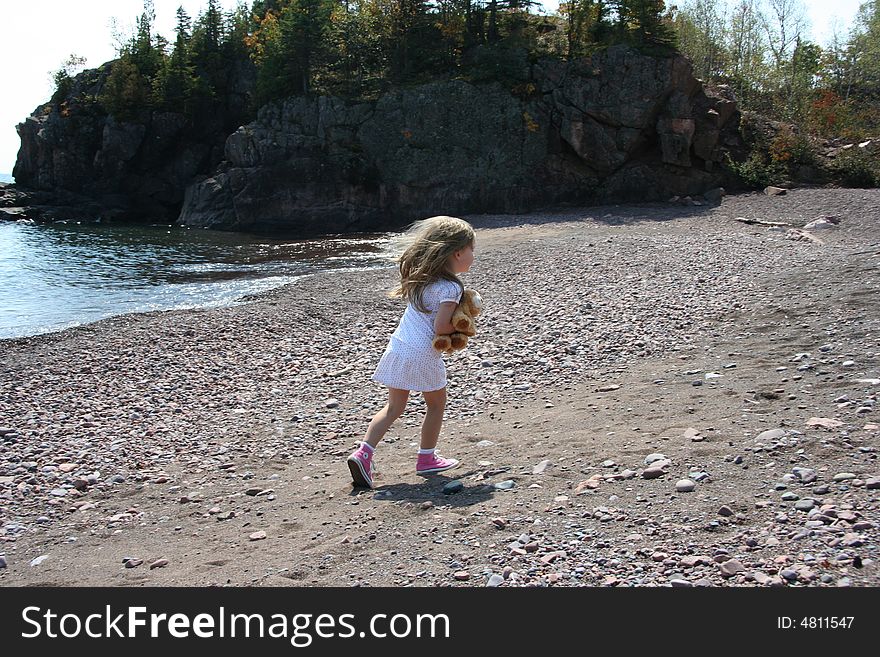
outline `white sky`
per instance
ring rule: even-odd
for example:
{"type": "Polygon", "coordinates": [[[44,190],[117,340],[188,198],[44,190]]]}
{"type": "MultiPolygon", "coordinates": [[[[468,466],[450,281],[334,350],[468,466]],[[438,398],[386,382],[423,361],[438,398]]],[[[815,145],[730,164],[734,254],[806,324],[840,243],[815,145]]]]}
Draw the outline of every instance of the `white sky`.
{"type": "MultiPolygon", "coordinates": [[[[52,93],[51,75],[72,52],[86,58],[88,67],[92,68],[115,57],[111,19],[115,18],[119,27],[125,32],[130,32],[143,6],[142,0],[89,0],[82,2],[67,0],[0,0],[0,62],[3,68],[4,95],[0,105],[0,173],[11,173],[20,143],[15,129],[38,105],[47,101],[52,93]]],[[[840,32],[845,33],[863,0],[805,0],[815,39],[824,44],[829,37],[835,20],[840,24],[840,32]]],[[[157,30],[167,38],[172,39],[177,6],[183,6],[193,19],[205,7],[207,0],[154,0],[157,30]]],[[[238,4],[238,0],[220,0],[224,9],[231,10],[238,4]]],[[[559,0],[542,0],[547,10],[555,10],[559,0]]]]}

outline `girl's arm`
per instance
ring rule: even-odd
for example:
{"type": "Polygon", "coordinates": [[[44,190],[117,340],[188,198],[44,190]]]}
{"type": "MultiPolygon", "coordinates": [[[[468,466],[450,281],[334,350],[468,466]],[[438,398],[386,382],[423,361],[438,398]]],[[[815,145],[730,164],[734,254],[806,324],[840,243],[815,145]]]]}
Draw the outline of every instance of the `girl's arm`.
{"type": "Polygon", "coordinates": [[[455,329],[451,323],[452,316],[456,309],[458,304],[452,301],[440,303],[434,323],[434,329],[436,334],[441,335],[448,335],[455,332],[455,329]]]}

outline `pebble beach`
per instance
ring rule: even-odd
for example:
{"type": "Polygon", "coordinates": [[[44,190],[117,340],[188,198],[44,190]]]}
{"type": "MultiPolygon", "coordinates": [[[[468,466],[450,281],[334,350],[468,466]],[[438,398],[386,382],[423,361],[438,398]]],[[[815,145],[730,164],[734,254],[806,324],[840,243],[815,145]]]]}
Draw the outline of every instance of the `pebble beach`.
{"type": "Polygon", "coordinates": [[[386,399],[369,378],[404,307],[386,294],[395,282],[395,268],[320,273],[229,307],[121,316],[51,334],[0,342],[0,585],[115,586],[878,586],[880,469],[876,455],[880,436],[880,190],[804,189],[773,197],[758,193],[725,197],[719,205],[676,203],[578,208],[520,215],[467,216],[477,231],[477,260],[463,282],[481,293],[486,305],[469,348],[448,358],[449,400],[439,451],[463,461],[458,469],[425,479],[414,472],[423,403],[417,394],[376,452],[376,490],[353,489],[345,459],[386,399]]]}

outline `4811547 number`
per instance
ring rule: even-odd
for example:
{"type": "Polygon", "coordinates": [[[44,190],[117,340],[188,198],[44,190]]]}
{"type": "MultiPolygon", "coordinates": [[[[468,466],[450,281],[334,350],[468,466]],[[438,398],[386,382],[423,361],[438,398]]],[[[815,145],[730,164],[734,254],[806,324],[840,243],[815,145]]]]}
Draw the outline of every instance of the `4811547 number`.
{"type": "Polygon", "coordinates": [[[852,627],[854,622],[854,617],[802,617],[798,618],[785,616],[779,616],[777,619],[777,629],[848,629],[852,627]]]}

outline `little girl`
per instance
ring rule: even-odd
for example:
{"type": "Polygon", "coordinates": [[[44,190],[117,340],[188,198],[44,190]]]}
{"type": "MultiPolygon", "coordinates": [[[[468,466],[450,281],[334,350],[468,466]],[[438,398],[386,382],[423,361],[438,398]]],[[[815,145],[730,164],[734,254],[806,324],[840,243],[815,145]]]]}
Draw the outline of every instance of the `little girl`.
{"type": "Polygon", "coordinates": [[[469,270],[474,260],[475,233],[470,224],[458,218],[439,216],[417,222],[402,236],[402,242],[407,246],[398,260],[401,279],[392,296],[404,297],[408,303],[400,323],[393,334],[372,378],[388,387],[388,403],[372,418],[361,446],[347,458],[355,486],[373,487],[372,462],[375,449],[395,420],[403,413],[411,391],[422,392],[427,408],[421,431],[421,442],[416,465],[417,474],[439,473],[456,467],[460,462],[439,456],[435,451],[442,423],[446,402],[446,369],[440,353],[432,348],[434,334],[450,334],[455,331],[450,321],[465,288],[457,276],[469,270]]]}

